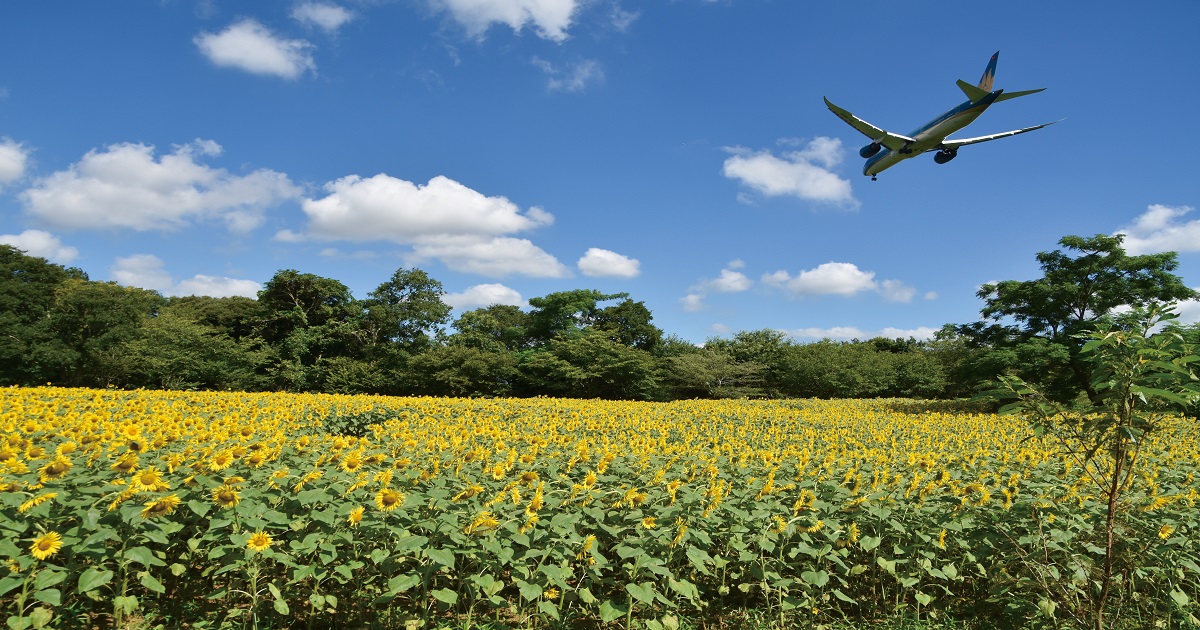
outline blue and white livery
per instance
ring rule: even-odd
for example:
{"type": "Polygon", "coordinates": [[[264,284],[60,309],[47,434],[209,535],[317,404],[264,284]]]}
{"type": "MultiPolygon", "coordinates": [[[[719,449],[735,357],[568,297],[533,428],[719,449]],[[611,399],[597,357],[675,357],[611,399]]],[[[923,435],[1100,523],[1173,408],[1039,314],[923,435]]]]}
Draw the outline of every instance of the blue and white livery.
{"type": "Polygon", "coordinates": [[[827,107],[841,119],[871,139],[871,143],[859,150],[860,156],[867,159],[862,173],[874,180],[879,173],[902,161],[935,149],[934,162],[944,164],[955,158],[959,147],[1016,135],[1043,128],[1054,122],[1012,131],[971,138],[952,140],[946,137],[971,123],[994,103],[1039,92],[1046,88],[1008,93],[992,89],[999,51],[992,56],[978,85],[972,85],[960,79],[957,83],[969,100],[950,110],[907,135],[896,134],[877,127],[824,99],[827,107]]]}

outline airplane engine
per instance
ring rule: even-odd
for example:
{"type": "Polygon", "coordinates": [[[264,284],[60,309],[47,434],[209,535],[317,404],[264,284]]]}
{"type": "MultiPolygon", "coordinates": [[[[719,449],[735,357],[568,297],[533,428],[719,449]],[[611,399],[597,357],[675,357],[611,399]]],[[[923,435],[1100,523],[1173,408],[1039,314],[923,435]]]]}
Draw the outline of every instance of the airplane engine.
{"type": "Polygon", "coordinates": [[[877,143],[872,143],[862,148],[859,152],[860,156],[865,159],[870,158],[877,154],[881,149],[881,144],[877,143]]]}
{"type": "Polygon", "coordinates": [[[957,154],[957,150],[952,150],[944,149],[938,151],[934,156],[935,163],[940,164],[944,164],[955,158],[957,154]]]}

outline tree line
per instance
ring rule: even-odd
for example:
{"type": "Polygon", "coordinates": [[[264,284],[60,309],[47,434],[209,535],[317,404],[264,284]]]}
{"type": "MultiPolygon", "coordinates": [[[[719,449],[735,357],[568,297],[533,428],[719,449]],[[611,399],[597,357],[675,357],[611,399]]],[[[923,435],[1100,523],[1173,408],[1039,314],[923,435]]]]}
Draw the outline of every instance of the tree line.
{"type": "MultiPolygon", "coordinates": [[[[529,299],[529,310],[501,304],[469,310],[452,320],[442,284],[420,269],[400,269],[361,300],[339,281],[290,269],[278,271],[254,298],[166,297],[155,291],[90,280],[87,274],[0,244],[0,384],[259,391],[267,390],[450,396],[548,396],[644,400],[759,397],[863,398],[868,397],[961,398],[1001,376],[1018,376],[1063,401],[1095,394],[1078,335],[1101,321],[1114,321],[1125,308],[1170,303],[1197,297],[1176,274],[1176,253],[1129,256],[1123,249],[1121,235],[1061,238],[1062,249],[1038,254],[1043,278],[983,285],[978,294],[984,303],[979,322],[946,325],[930,340],[876,338],[864,340],[799,343],[776,330],[745,331],[696,345],[655,327],[650,309],[626,294],[577,289],[529,299]]],[[[1200,324],[1171,328],[1195,344],[1200,324]]]]}

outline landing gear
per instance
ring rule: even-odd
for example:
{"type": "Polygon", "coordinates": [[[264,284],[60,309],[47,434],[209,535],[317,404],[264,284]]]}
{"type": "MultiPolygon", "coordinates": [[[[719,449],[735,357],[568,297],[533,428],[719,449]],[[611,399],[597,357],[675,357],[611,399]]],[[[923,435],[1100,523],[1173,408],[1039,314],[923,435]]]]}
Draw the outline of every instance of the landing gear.
{"type": "Polygon", "coordinates": [[[877,181],[877,177],[874,175],[872,175],[871,180],[872,181],[877,181]]]}

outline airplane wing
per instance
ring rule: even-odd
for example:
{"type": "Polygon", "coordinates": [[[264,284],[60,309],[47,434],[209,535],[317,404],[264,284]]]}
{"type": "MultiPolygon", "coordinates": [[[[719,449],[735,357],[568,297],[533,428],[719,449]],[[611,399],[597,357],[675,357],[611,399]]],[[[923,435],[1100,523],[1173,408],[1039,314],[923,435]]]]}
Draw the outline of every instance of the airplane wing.
{"type": "Polygon", "coordinates": [[[836,115],[848,124],[864,134],[874,142],[882,145],[893,151],[898,151],[910,143],[915,142],[913,138],[889,132],[873,125],[843,109],[835,105],[825,98],[825,102],[828,108],[836,115]]]}
{"type": "Polygon", "coordinates": [[[984,142],[1017,135],[1043,128],[1060,121],[1053,122],[1022,129],[993,134],[977,137],[953,140],[949,139],[944,140],[939,146],[948,149],[956,149],[962,146],[984,142]]]}

